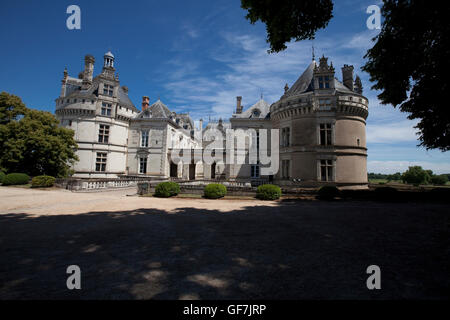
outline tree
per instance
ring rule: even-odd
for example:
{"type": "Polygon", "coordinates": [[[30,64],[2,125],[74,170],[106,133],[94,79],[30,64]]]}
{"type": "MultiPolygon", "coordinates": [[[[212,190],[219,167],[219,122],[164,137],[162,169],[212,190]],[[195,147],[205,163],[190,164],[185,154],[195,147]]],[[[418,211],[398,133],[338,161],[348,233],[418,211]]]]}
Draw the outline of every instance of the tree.
{"type": "Polygon", "coordinates": [[[0,92],[0,125],[8,123],[13,120],[17,120],[19,117],[24,115],[27,109],[25,105],[19,97],[14,95],[11,95],[5,92],[0,92]]]}
{"type": "Polygon", "coordinates": [[[428,184],[431,178],[428,171],[422,169],[422,167],[418,166],[411,166],[402,175],[402,181],[409,184],[419,185],[420,184],[428,184]]]}
{"type": "Polygon", "coordinates": [[[57,119],[50,113],[26,108],[22,101],[18,97],[2,92],[1,97],[8,101],[15,102],[9,106],[9,114],[0,119],[4,124],[0,124],[0,148],[2,152],[0,155],[0,168],[4,168],[8,172],[23,172],[32,176],[43,175],[49,175],[57,177],[63,177],[68,175],[70,170],[70,166],[78,159],[75,153],[77,145],[73,137],[75,133],[71,130],[60,127],[57,119]],[[16,119],[13,115],[19,113],[24,115],[20,119],[16,119]]]}
{"type": "Polygon", "coordinates": [[[246,17],[253,25],[259,20],[266,24],[267,36],[267,41],[270,45],[270,53],[279,52],[287,48],[285,44],[293,39],[297,41],[308,39],[313,39],[316,31],[327,26],[329,21],[332,18],[333,4],[332,0],[317,0],[313,1],[307,0],[241,0],[241,7],[249,12],[246,17]]]}
{"type": "Polygon", "coordinates": [[[447,176],[448,175],[443,174],[441,175],[435,175],[431,177],[431,183],[435,185],[445,185],[449,180],[447,176]]]}
{"type": "Polygon", "coordinates": [[[401,111],[409,113],[408,119],[418,119],[419,123],[416,127],[419,132],[420,145],[430,149],[439,149],[447,152],[450,148],[450,114],[446,97],[449,91],[449,81],[448,77],[450,48],[450,25],[448,21],[448,12],[438,5],[422,0],[384,0],[382,11],[384,20],[381,32],[375,39],[377,43],[364,55],[368,60],[362,69],[369,73],[371,81],[375,83],[372,88],[381,91],[378,97],[382,104],[391,104],[395,107],[399,106],[401,111]]]}

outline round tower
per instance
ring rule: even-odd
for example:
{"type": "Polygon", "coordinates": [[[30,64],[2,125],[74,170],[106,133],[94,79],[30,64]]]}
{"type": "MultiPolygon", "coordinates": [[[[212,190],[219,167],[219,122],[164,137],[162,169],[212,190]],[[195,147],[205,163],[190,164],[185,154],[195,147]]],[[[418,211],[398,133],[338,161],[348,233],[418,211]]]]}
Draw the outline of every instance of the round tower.
{"type": "MultiPolygon", "coordinates": [[[[368,99],[362,95],[361,85],[355,90],[351,89],[336,79],[333,66],[328,64],[327,58],[322,57],[318,65],[314,60],[294,84],[279,100],[271,106],[271,117],[273,129],[280,129],[280,169],[276,177],[280,184],[309,186],[334,185],[342,187],[364,188],[368,185],[367,174],[366,121],[368,114],[368,99]]],[[[345,66],[343,70],[345,82],[353,85],[352,66],[345,66]]]]}

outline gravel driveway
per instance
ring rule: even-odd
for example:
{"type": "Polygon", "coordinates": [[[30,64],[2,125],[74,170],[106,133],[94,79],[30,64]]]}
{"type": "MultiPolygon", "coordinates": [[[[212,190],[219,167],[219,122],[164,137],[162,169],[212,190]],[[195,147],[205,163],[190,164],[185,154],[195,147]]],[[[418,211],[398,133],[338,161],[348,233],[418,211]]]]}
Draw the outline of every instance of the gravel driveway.
{"type": "Polygon", "coordinates": [[[296,201],[267,202],[247,200],[162,199],[127,196],[136,192],[132,189],[99,193],[73,193],[63,190],[39,190],[0,187],[0,299],[406,299],[450,299],[450,236],[450,213],[445,204],[296,201]],[[381,290],[369,291],[366,286],[366,267],[377,264],[381,269],[381,290]],[[81,269],[81,290],[68,290],[66,286],[66,267],[77,264],[81,269]]]}

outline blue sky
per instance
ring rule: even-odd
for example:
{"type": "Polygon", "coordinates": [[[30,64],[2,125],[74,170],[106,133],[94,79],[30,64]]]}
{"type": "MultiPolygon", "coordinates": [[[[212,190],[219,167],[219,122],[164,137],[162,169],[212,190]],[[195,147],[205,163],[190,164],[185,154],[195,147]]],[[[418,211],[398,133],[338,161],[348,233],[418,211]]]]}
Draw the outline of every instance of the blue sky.
{"type": "MultiPolygon", "coordinates": [[[[282,94],[285,83],[292,85],[310,63],[312,41],[291,43],[286,51],[276,54],[268,54],[264,24],[251,25],[244,17],[246,13],[240,6],[240,0],[138,1],[64,1],[53,1],[11,1],[2,3],[0,14],[0,35],[2,42],[0,53],[0,89],[20,96],[29,107],[54,112],[54,99],[59,95],[63,69],[66,65],[70,75],[76,77],[83,68],[85,53],[96,57],[95,74],[100,73],[104,53],[110,49],[115,55],[117,71],[122,84],[129,87],[131,100],[139,107],[142,96],[148,95],[153,102],[159,97],[175,112],[189,112],[194,119],[229,118],[235,108],[235,96],[243,96],[243,104],[248,107],[257,102],[262,92],[269,103],[277,101],[282,94]],[[81,30],[67,30],[66,25],[66,9],[71,3],[81,7],[81,30]]],[[[377,33],[366,28],[366,7],[379,1],[335,0],[334,17],[326,29],[319,32],[314,43],[317,56],[324,54],[334,63],[337,78],[341,78],[340,68],[345,64],[353,64],[363,81],[364,93],[370,100],[370,113],[367,123],[367,135],[369,152],[368,167],[370,172],[390,173],[405,170],[410,165],[420,165],[437,173],[450,172],[450,154],[418,148],[413,121],[407,120],[407,115],[389,106],[381,106],[376,98],[377,92],[371,90],[368,75],[360,71],[366,50],[371,47],[371,38],[377,33]]]]}

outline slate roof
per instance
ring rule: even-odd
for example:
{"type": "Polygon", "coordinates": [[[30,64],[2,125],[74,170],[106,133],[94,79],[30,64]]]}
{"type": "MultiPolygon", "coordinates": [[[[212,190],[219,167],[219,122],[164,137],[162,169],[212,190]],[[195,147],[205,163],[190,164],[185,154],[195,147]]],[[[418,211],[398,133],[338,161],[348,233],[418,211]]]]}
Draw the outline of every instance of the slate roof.
{"type": "Polygon", "coordinates": [[[270,107],[270,106],[267,102],[262,99],[260,99],[257,103],[252,106],[245,111],[240,114],[234,114],[233,116],[234,118],[253,119],[251,118],[258,119],[264,119],[269,117],[270,107]],[[257,115],[254,111],[258,111],[257,115]]]}
{"type": "MultiPolygon", "coordinates": [[[[286,92],[283,98],[299,95],[304,93],[309,92],[314,90],[313,77],[314,73],[314,69],[317,64],[313,60],[307,68],[290,89],[286,92]]],[[[349,89],[342,83],[338,79],[334,78],[334,84],[336,91],[347,93],[355,93],[349,89]]]]}

